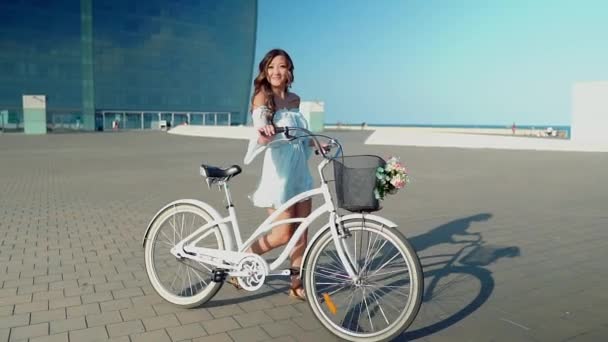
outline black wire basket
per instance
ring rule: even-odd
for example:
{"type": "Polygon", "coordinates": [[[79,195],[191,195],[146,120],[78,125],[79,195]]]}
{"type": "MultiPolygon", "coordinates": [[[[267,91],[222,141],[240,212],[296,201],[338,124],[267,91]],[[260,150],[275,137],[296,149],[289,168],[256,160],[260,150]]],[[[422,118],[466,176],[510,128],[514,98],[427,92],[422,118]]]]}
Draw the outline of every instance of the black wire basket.
{"type": "Polygon", "coordinates": [[[337,158],[333,160],[333,165],[335,180],[335,187],[338,207],[353,212],[371,212],[381,209],[379,201],[375,196],[374,192],[377,183],[376,172],[378,167],[384,167],[386,162],[379,156],[371,155],[357,155],[353,156],[345,156],[337,158]]]}

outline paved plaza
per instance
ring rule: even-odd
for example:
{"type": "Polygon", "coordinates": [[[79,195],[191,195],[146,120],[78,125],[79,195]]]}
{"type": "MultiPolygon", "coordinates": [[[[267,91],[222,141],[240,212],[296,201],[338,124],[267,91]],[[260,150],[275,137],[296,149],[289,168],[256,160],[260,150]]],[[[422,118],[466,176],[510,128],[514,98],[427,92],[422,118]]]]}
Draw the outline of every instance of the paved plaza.
{"type": "MultiPolygon", "coordinates": [[[[197,169],[201,162],[226,166],[242,163],[247,141],[179,136],[158,132],[34,135],[0,134],[0,341],[58,342],[63,341],[336,341],[313,317],[307,305],[287,297],[287,281],[272,278],[258,293],[238,292],[231,286],[224,286],[213,300],[201,308],[182,310],[158,298],[146,277],[141,239],[150,219],[162,205],[179,198],[198,198],[223,211],[223,195],[216,188],[208,189],[197,169]]],[[[334,134],[344,142],[347,154],[399,155],[410,168],[411,186],[386,201],[380,214],[396,222],[418,251],[425,273],[425,297],[417,320],[397,341],[602,341],[608,336],[608,265],[608,182],[604,179],[608,165],[607,153],[553,152],[363,145],[368,132],[340,132],[334,134]]],[[[242,227],[247,237],[265,217],[265,211],[252,206],[246,196],[253,191],[259,177],[261,160],[256,161],[230,182],[242,227]]]]}

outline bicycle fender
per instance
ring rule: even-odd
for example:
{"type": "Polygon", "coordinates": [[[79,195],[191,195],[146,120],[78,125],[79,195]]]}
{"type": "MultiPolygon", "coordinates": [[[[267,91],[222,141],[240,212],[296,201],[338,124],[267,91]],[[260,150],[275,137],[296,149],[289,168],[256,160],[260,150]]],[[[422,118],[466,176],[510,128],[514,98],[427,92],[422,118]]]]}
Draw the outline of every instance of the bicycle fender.
{"type": "MultiPolygon", "coordinates": [[[[146,240],[150,230],[153,224],[158,217],[165,211],[169,208],[175,205],[180,204],[188,204],[199,207],[204,210],[211,215],[213,219],[218,221],[222,219],[222,216],[212,207],[208,204],[199,200],[193,199],[180,199],[170,203],[166,205],[156,213],[150,221],[147,227],[142,240],[142,247],[145,247],[146,240]]],[[[231,232],[226,224],[222,223],[223,224],[218,224],[225,242],[226,251],[227,250],[231,251],[234,250],[234,245],[232,232],[231,232]]]]}
{"type": "MultiPolygon", "coordinates": [[[[354,213],[335,218],[337,223],[348,221],[355,219],[359,219],[367,221],[371,221],[379,223],[391,228],[398,228],[397,224],[391,221],[377,215],[367,214],[354,213]]],[[[300,274],[301,274],[311,247],[316,241],[323,233],[331,228],[331,225],[328,223],[320,229],[315,234],[312,239],[310,239],[302,258],[303,262],[300,267],[300,274]]]]}

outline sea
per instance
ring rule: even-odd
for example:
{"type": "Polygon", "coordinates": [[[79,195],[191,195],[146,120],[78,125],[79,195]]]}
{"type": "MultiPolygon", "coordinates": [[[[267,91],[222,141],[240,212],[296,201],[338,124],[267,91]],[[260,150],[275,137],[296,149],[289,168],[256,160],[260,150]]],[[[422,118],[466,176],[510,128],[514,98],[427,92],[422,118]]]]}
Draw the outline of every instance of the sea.
{"type": "MultiPolygon", "coordinates": [[[[368,127],[410,127],[433,128],[449,128],[478,129],[511,129],[512,125],[469,125],[441,124],[382,124],[368,123],[368,127]]],[[[554,130],[563,131],[567,131],[567,137],[571,137],[571,126],[563,125],[516,125],[516,129],[524,129],[545,130],[550,127],[554,130]]],[[[343,126],[349,126],[358,127],[362,124],[340,124],[343,126]]],[[[326,123],[326,125],[337,125],[337,123],[326,123]]]]}

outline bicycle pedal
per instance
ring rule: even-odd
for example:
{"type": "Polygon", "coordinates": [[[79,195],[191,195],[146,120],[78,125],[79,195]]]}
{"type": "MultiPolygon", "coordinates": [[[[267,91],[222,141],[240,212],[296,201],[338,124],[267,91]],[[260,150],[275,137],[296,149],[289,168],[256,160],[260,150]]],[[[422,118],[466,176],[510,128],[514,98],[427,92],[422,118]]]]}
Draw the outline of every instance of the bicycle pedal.
{"type": "Polygon", "coordinates": [[[213,282],[219,283],[220,282],[224,282],[226,278],[227,274],[225,270],[223,269],[217,269],[213,271],[213,275],[211,277],[213,282]]]}

